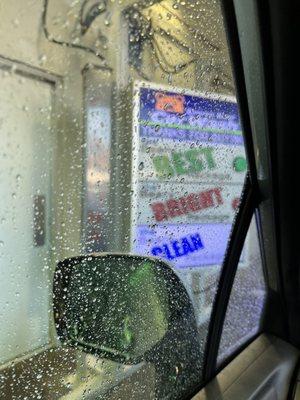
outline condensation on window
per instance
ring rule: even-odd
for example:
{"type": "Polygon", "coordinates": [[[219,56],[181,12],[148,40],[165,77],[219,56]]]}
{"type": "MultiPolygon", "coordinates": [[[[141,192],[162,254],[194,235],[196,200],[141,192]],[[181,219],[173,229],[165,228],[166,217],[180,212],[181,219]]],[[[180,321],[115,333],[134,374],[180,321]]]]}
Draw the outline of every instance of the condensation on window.
{"type": "MultiPolygon", "coordinates": [[[[50,0],[13,0],[0,3],[0,135],[2,146],[0,152],[0,327],[0,389],[6,399],[62,399],[67,400],[96,398],[123,399],[157,399],[162,392],[172,400],[192,392],[201,380],[201,371],[184,369],[179,355],[166,373],[166,363],[162,354],[152,362],[146,356],[134,365],[108,357],[102,357],[60,341],[53,308],[53,278],[58,262],[70,257],[104,252],[133,253],[167,262],[189,295],[196,327],[192,337],[200,345],[194,352],[201,367],[210,316],[225,251],[244,183],[247,166],[241,122],[239,116],[220,4],[219,0],[146,0],[140,1],[80,0],[72,1],[50,0]]],[[[159,322],[161,312],[151,295],[148,301],[159,322]]],[[[123,325],[126,339],[130,338],[127,315],[123,325]]],[[[251,231],[246,241],[252,243],[257,232],[251,231]]],[[[186,332],[177,327],[183,341],[186,332]]]]}
{"type": "Polygon", "coordinates": [[[111,142],[111,110],[112,92],[111,71],[104,69],[100,73],[92,67],[84,71],[85,124],[85,129],[86,135],[84,143],[85,179],[85,196],[83,208],[83,232],[84,248],[86,252],[101,252],[109,250],[109,240],[107,231],[109,215],[108,216],[109,205],[111,142]]]}
{"type": "Polygon", "coordinates": [[[250,225],[244,247],[241,255],[232,289],[224,323],[217,362],[220,366],[230,356],[260,332],[265,302],[266,296],[266,285],[260,246],[258,236],[256,221],[254,216],[250,225]]]}

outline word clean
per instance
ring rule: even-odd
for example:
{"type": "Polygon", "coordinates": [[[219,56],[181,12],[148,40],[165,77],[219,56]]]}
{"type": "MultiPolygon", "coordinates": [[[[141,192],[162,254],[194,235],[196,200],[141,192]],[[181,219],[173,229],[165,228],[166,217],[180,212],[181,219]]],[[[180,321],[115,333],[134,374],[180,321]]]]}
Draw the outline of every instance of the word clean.
{"type": "Polygon", "coordinates": [[[152,255],[162,257],[168,260],[173,260],[179,257],[182,257],[203,249],[204,247],[200,235],[197,233],[195,233],[177,240],[172,241],[168,243],[163,243],[162,245],[153,247],[151,250],[152,255]]]}

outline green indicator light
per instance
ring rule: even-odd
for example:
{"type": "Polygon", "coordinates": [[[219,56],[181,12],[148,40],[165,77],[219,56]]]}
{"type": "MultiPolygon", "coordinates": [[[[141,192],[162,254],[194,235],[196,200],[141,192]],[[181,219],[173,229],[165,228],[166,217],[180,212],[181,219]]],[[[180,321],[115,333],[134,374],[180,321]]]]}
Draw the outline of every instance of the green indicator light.
{"type": "Polygon", "coordinates": [[[233,169],[237,172],[244,172],[247,168],[247,163],[245,158],[240,156],[238,157],[236,157],[233,162],[233,169]]]}

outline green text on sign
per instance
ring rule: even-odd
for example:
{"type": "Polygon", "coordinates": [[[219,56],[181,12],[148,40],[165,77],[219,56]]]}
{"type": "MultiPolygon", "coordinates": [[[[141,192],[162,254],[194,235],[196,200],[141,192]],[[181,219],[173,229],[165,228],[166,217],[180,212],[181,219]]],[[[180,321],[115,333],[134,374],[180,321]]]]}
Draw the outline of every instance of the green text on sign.
{"type": "Polygon", "coordinates": [[[152,160],[155,170],[157,174],[160,178],[164,178],[171,177],[177,175],[188,175],[195,174],[202,171],[206,169],[213,170],[216,166],[215,161],[213,155],[213,149],[208,147],[207,148],[195,149],[190,149],[183,152],[174,152],[169,155],[164,155],[154,156],[152,160]]]}

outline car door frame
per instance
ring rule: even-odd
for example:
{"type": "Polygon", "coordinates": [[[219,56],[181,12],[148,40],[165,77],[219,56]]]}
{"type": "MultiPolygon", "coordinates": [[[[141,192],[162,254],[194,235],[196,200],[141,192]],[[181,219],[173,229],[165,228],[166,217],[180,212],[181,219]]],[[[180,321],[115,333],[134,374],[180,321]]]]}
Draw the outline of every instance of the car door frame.
{"type": "MultiPolygon", "coordinates": [[[[296,346],[300,344],[300,322],[295,322],[300,303],[297,262],[290,264],[296,249],[295,226],[293,219],[294,210],[288,204],[295,204],[295,194],[292,187],[291,172],[292,160],[287,167],[283,165],[283,156],[295,151],[292,140],[283,135],[283,131],[289,123],[293,127],[293,119],[283,124],[284,116],[291,114],[287,106],[283,107],[280,120],[278,116],[278,109],[288,95],[288,88],[291,88],[291,77],[288,73],[282,76],[282,70],[292,69],[291,65],[280,66],[280,57],[287,56],[292,49],[291,32],[283,32],[290,18],[295,18],[292,0],[284,3],[279,0],[262,4],[256,0],[223,0],[223,12],[233,66],[238,102],[244,135],[249,172],[245,184],[244,191],[228,245],[211,317],[204,360],[204,381],[199,387],[203,387],[246,347],[254,338],[249,341],[222,364],[217,367],[217,357],[225,315],[240,255],[252,216],[256,216],[267,289],[267,298],[261,327],[261,331],[273,334],[296,346]],[[289,242],[286,238],[286,234],[295,245],[294,250],[288,247],[289,242]],[[277,28],[283,35],[275,34],[277,28]],[[289,215],[289,221],[285,220],[285,215],[289,215]],[[278,97],[284,92],[286,97],[278,97]],[[277,65],[273,59],[278,59],[277,65]],[[283,195],[288,190],[288,196],[283,195]]],[[[293,104],[289,98],[288,105],[293,104]]]]}

